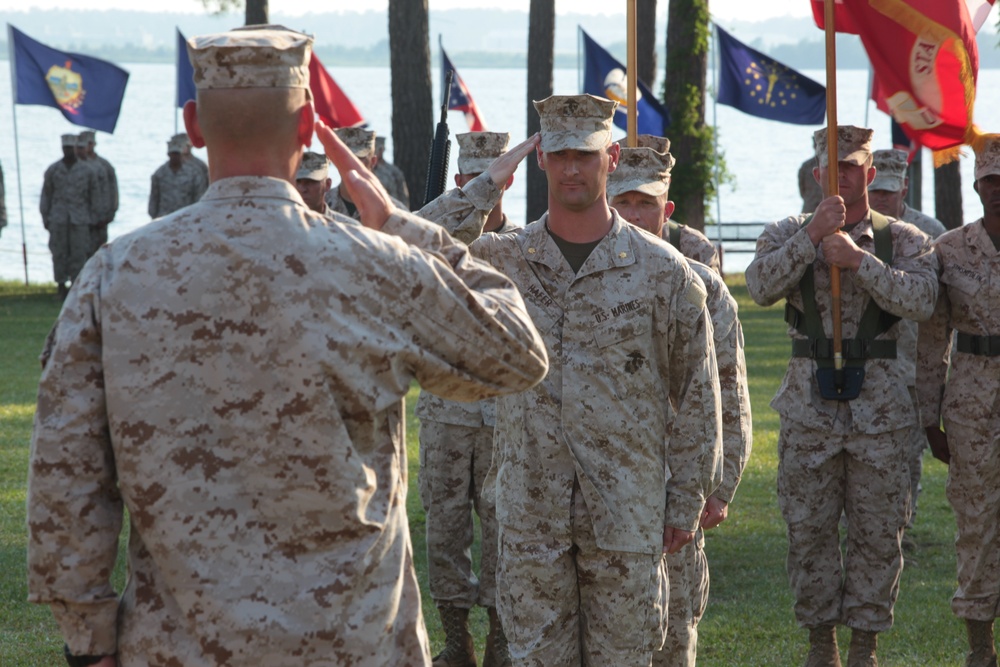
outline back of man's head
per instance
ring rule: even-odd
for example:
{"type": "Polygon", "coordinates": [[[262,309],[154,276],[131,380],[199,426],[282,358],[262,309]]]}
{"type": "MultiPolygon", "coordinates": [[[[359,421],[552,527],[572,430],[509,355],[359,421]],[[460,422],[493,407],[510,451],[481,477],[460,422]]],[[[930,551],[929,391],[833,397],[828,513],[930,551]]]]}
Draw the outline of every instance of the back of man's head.
{"type": "Polygon", "coordinates": [[[274,145],[284,146],[297,141],[299,112],[310,99],[308,66],[313,38],[280,26],[264,25],[240,28],[222,33],[193,37],[188,40],[188,51],[194,72],[193,76],[197,90],[197,115],[201,138],[211,149],[213,145],[229,149],[258,150],[274,145]]]}

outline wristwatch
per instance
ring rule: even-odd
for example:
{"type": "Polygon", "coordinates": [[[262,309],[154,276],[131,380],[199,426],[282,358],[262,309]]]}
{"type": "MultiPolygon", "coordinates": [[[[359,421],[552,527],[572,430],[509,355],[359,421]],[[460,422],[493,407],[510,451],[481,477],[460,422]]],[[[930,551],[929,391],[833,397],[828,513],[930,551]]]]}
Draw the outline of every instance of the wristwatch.
{"type": "Polygon", "coordinates": [[[86,667],[97,663],[102,660],[105,656],[101,655],[75,655],[71,653],[68,645],[64,644],[64,655],[69,667],[86,667]]]}

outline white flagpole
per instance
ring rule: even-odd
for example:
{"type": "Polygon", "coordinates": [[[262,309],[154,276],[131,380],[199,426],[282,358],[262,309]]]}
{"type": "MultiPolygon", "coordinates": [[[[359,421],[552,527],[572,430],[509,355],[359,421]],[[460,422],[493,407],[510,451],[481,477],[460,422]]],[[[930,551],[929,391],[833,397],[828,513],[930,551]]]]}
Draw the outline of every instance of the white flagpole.
{"type": "Polygon", "coordinates": [[[17,74],[16,70],[14,41],[12,31],[12,26],[8,23],[7,28],[8,46],[12,94],[12,107],[16,165],[22,242],[22,252],[25,281],[25,286],[29,284],[25,223],[23,203],[23,192],[19,154],[19,144],[17,124],[16,102],[17,96],[17,74]]]}

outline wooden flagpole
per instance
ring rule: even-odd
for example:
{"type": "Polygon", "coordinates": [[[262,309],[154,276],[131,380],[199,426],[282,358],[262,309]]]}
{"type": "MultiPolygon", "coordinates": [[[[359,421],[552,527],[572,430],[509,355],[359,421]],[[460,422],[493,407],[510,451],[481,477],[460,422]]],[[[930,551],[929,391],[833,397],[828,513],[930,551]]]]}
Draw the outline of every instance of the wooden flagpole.
{"type": "MultiPolygon", "coordinates": [[[[837,112],[836,79],[835,0],[825,0],[824,14],[826,57],[826,98],[827,108],[828,196],[839,194],[837,112]]],[[[835,371],[842,371],[843,367],[840,267],[831,264],[830,269],[831,291],[833,351],[835,371]]]]}
{"type": "Polygon", "coordinates": [[[637,0],[627,0],[627,129],[626,146],[631,147],[637,147],[637,46],[636,42],[637,26],[637,0]]]}

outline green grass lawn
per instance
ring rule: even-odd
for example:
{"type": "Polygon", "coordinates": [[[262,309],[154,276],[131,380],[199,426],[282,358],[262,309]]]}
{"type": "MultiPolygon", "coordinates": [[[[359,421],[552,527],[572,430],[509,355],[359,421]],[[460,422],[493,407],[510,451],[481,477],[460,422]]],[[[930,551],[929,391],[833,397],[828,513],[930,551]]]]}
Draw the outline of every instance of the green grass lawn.
{"type": "MultiPolygon", "coordinates": [[[[806,633],[794,624],[792,598],[785,576],[785,529],[777,505],[775,480],[778,418],[768,406],[784,372],[789,350],[781,305],[763,309],[750,302],[741,275],[727,278],[738,301],[745,333],[754,417],[754,450],[727,522],[707,535],[707,549],[711,570],[711,601],[700,627],[699,665],[706,667],[801,665],[806,655],[806,633]]],[[[28,451],[39,367],[37,358],[46,335],[59,311],[54,288],[0,282],[0,667],[32,667],[63,664],[59,633],[47,609],[26,604],[24,508],[28,451]]],[[[920,548],[905,561],[894,629],[880,636],[879,660],[882,667],[957,666],[964,664],[964,627],[950,612],[949,601],[955,587],[954,520],[944,495],[946,468],[926,455],[923,488],[913,536],[920,548]]],[[[424,516],[416,489],[418,424],[411,414],[418,390],[412,389],[408,398],[409,514],[417,567],[424,594],[424,612],[435,653],[444,644],[439,622],[426,589],[424,516]]],[[[480,653],[486,630],[485,613],[478,608],[472,615],[480,653]]],[[[841,630],[840,642],[845,654],[850,634],[841,630]]]]}

